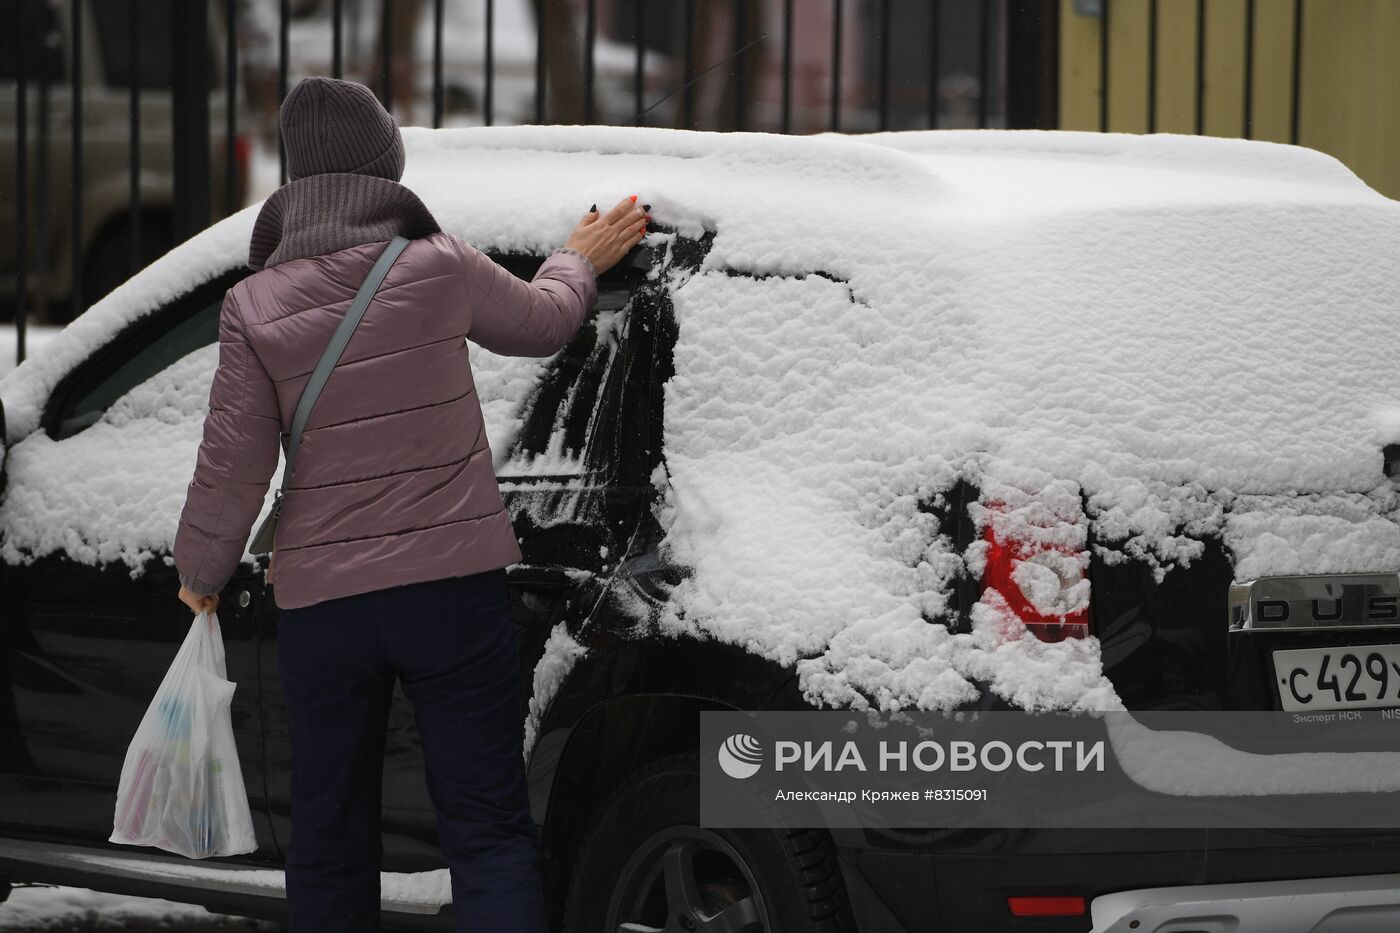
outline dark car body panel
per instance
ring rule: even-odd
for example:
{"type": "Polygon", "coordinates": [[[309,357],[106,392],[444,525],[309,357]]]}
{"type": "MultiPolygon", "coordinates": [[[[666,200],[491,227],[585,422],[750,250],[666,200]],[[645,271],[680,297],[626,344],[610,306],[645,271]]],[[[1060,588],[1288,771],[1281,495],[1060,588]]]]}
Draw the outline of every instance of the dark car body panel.
{"type": "MultiPolygon", "coordinates": [[[[170,596],[180,587],[174,569],[156,561],[135,581],[121,564],[98,569],[49,554],[20,571],[6,565],[0,582],[9,705],[3,714],[15,717],[4,729],[7,754],[0,768],[0,825],[26,833],[94,843],[105,842],[111,831],[117,780],[132,736],[189,627],[190,613],[170,596]]],[[[260,698],[255,685],[258,660],[253,614],[231,600],[220,614],[230,678],[244,686],[234,693],[230,714],[249,798],[260,802],[263,769],[260,698]]],[[[257,815],[254,821],[261,856],[275,857],[267,818],[257,815]]],[[[232,593],[249,586],[254,572],[245,569],[229,584],[232,593]]]]}

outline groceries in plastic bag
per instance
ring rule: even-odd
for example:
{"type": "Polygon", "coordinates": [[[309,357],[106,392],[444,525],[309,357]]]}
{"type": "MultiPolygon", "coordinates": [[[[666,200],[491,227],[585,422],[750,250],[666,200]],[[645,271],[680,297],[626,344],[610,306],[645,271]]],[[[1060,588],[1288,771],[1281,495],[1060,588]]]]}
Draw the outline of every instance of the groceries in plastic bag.
{"type": "Polygon", "coordinates": [[[224,646],[216,614],[201,611],[197,617],[150,704],[129,747],[120,778],[111,842],[156,847],[193,858],[251,853],[256,847],[251,815],[232,731],[230,704],[236,685],[227,679],[224,646]]]}

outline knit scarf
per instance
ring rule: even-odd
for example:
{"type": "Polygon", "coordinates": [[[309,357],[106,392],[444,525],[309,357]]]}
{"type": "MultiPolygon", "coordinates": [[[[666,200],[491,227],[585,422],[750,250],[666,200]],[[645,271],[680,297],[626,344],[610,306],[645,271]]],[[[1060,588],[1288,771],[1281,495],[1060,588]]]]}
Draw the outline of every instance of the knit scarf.
{"type": "Polygon", "coordinates": [[[347,173],[326,173],[307,176],[283,185],[266,200],[255,221],[250,244],[249,266],[255,271],[297,258],[326,254],[361,244],[385,241],[398,234],[412,239],[440,231],[440,227],[416,194],[398,182],[376,176],[347,173]]]}

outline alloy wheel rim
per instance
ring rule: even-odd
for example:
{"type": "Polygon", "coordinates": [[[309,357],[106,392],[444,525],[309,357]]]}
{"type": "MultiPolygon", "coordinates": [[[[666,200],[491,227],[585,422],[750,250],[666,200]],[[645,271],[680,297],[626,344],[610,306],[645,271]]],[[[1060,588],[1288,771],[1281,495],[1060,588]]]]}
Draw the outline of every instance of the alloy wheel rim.
{"type": "Polygon", "coordinates": [[[773,930],[765,902],[749,866],[737,850],[719,834],[697,826],[677,826],[657,832],[639,846],[620,871],[611,896],[604,928],[609,933],[762,933],[773,930]]]}

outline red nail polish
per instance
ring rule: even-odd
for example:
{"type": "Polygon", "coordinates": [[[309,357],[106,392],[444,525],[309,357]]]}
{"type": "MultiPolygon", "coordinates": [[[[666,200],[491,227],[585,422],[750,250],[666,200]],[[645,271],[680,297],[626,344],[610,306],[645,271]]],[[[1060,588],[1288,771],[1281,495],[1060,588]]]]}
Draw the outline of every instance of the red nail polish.
{"type": "Polygon", "coordinates": [[[631,201],[634,203],[638,200],[638,196],[634,194],[629,196],[631,201]]]}

